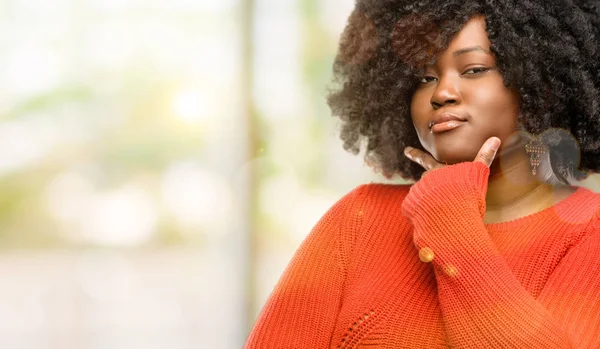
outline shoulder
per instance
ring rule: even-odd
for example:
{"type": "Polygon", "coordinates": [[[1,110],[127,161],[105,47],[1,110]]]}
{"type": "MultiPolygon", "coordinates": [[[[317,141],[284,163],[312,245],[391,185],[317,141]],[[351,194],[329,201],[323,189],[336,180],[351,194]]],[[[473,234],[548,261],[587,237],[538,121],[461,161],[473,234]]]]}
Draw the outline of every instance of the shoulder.
{"type": "Polygon", "coordinates": [[[578,228],[570,230],[569,244],[572,246],[577,245],[583,242],[600,238],[600,194],[586,187],[578,186],[576,191],[569,196],[553,206],[553,212],[559,216],[563,222],[569,223],[578,228]]]}
{"type": "Polygon", "coordinates": [[[588,194],[589,201],[585,204],[593,211],[589,226],[588,226],[590,231],[600,235],[600,193],[598,193],[588,189],[588,194]]]}
{"type": "Polygon", "coordinates": [[[568,217],[561,217],[568,219],[578,218],[582,225],[582,229],[574,230],[568,243],[570,253],[577,262],[581,263],[593,258],[597,266],[600,267],[600,194],[592,190],[585,187],[579,187],[578,195],[566,205],[562,206],[564,211],[578,212],[568,217]]]}
{"type": "Polygon", "coordinates": [[[411,243],[411,235],[407,234],[409,226],[408,221],[403,217],[401,209],[403,201],[412,185],[404,184],[370,183],[357,186],[343,197],[338,203],[342,203],[346,208],[343,221],[340,227],[340,257],[345,261],[344,266],[349,267],[351,259],[367,260],[377,255],[377,251],[387,248],[390,241],[404,241],[411,243]]]}
{"type": "Polygon", "coordinates": [[[589,188],[584,186],[572,186],[576,190],[568,196],[559,202],[554,206],[555,210],[567,221],[571,220],[575,222],[585,223],[586,229],[589,232],[594,231],[600,231],[600,194],[589,188]]]}
{"type": "Polygon", "coordinates": [[[412,184],[367,183],[369,184],[363,184],[355,188],[343,197],[339,202],[343,204],[346,208],[345,212],[346,224],[352,225],[347,227],[346,231],[352,231],[358,235],[362,235],[371,230],[375,226],[384,229],[397,227],[405,221],[402,212],[402,203],[409,192],[412,184]]]}
{"type": "Polygon", "coordinates": [[[352,196],[354,200],[359,201],[364,208],[392,205],[396,206],[399,202],[401,204],[404,199],[409,192],[412,184],[399,184],[377,183],[369,183],[367,184],[362,184],[351,191],[348,195],[352,196]]]}
{"type": "Polygon", "coordinates": [[[341,197],[333,206],[330,210],[343,215],[361,214],[372,209],[384,208],[388,206],[399,207],[409,191],[412,184],[399,184],[377,183],[368,183],[359,185],[354,188],[341,197]]]}

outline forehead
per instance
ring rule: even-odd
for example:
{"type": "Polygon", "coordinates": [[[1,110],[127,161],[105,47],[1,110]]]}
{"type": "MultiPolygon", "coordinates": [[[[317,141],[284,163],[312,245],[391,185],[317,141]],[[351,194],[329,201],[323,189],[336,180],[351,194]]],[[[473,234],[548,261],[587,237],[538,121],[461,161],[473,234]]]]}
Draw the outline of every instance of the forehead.
{"type": "Polygon", "coordinates": [[[485,20],[483,16],[476,16],[469,20],[452,40],[449,45],[447,51],[453,52],[468,47],[479,46],[485,50],[489,50],[491,43],[489,40],[486,30],[485,20]]]}

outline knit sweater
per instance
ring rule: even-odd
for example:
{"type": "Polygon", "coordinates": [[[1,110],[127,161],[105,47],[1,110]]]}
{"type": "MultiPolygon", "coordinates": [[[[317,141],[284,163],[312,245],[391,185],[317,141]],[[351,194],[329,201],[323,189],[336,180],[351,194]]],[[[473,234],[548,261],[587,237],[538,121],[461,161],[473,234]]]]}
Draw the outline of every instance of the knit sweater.
{"type": "Polygon", "coordinates": [[[600,195],[582,187],[555,205],[530,215],[506,222],[485,224],[484,220],[489,168],[480,162],[466,162],[432,170],[414,185],[368,184],[359,186],[333,205],[315,226],[300,246],[269,297],[247,339],[245,348],[451,348],[600,348],[600,195]]]}

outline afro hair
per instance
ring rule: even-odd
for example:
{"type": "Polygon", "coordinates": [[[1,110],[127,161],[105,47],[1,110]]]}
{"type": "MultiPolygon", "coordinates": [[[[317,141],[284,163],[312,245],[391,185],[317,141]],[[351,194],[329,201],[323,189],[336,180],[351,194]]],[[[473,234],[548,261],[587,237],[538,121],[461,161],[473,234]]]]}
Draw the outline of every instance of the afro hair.
{"type": "Polygon", "coordinates": [[[410,101],[424,68],[435,62],[436,56],[445,49],[470,18],[477,15],[484,15],[492,50],[506,87],[515,87],[520,93],[520,114],[517,119],[517,128],[522,134],[537,135],[549,147],[551,167],[556,176],[565,183],[586,178],[588,174],[600,172],[600,12],[600,1],[570,0],[542,1],[538,0],[357,0],[340,39],[338,52],[333,65],[333,81],[327,100],[333,116],[341,118],[340,137],[346,150],[358,155],[364,146],[366,162],[388,178],[398,175],[407,180],[418,180],[425,170],[402,155],[406,145],[422,149],[410,117],[410,101]],[[556,129],[561,132],[543,132],[556,129]]]}

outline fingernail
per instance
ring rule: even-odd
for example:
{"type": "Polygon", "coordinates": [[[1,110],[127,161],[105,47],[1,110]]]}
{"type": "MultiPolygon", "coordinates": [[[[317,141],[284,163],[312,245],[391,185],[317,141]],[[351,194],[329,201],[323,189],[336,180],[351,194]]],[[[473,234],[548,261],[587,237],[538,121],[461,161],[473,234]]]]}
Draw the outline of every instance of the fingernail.
{"type": "Polygon", "coordinates": [[[495,137],[491,144],[491,146],[492,150],[497,151],[501,143],[500,139],[495,137]]]}
{"type": "Polygon", "coordinates": [[[412,147],[407,147],[404,149],[404,153],[406,156],[410,156],[409,152],[412,150],[412,147]]]}

